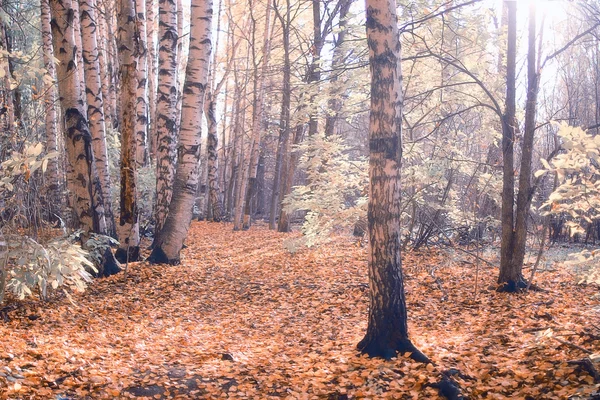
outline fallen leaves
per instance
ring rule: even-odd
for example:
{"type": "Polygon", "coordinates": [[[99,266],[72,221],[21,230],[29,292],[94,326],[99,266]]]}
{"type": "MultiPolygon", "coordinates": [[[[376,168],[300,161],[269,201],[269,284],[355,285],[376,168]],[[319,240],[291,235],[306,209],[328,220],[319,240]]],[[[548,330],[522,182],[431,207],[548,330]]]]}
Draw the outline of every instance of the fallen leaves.
{"type": "MultiPolygon", "coordinates": [[[[576,394],[587,395],[598,388],[588,373],[567,361],[586,357],[580,350],[545,336],[536,340],[536,334],[549,329],[563,341],[600,353],[599,342],[590,322],[597,318],[598,299],[591,298],[597,288],[573,286],[567,271],[540,272],[539,280],[549,292],[509,295],[483,289],[474,300],[473,266],[447,261],[451,258],[440,252],[406,254],[404,259],[410,331],[414,343],[436,362],[436,366],[415,363],[401,355],[390,362],[358,355],[354,348],[366,330],[367,288],[366,249],[353,246],[350,239],[341,238],[322,248],[286,253],[281,242],[289,236],[258,227],[246,232],[232,232],[230,225],[193,223],[180,267],[152,266],[145,263],[130,263],[127,283],[121,275],[95,281],[86,293],[74,296],[77,307],[64,300],[41,306],[33,302],[22,302],[9,315],[11,320],[0,324],[0,398],[157,398],[258,398],[339,399],[350,398],[437,399],[441,371],[452,369],[460,372],[453,376],[470,398],[564,398],[576,394]]],[[[496,270],[480,266],[480,275],[484,282],[494,282],[496,270]]]]}

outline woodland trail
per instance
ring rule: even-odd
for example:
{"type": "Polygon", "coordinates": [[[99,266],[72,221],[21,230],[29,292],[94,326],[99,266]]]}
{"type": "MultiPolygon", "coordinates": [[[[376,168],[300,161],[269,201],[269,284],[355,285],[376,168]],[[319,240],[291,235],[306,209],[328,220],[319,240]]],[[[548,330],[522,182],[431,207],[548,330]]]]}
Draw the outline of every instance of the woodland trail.
{"type": "Polygon", "coordinates": [[[436,399],[441,371],[460,371],[455,378],[469,398],[500,399],[504,398],[561,399],[580,393],[587,396],[597,388],[592,375],[580,366],[566,363],[586,356],[582,349],[600,353],[599,301],[596,286],[574,286],[572,277],[565,269],[539,272],[537,282],[548,291],[509,296],[485,289],[496,277],[497,269],[480,267],[480,294],[474,299],[474,266],[453,261],[447,254],[432,251],[405,254],[406,284],[410,330],[415,345],[434,360],[437,366],[417,364],[403,357],[389,361],[360,357],[354,348],[365,332],[368,306],[366,252],[349,238],[338,238],[332,243],[290,255],[281,244],[288,236],[258,226],[246,232],[232,232],[230,225],[195,222],[191,228],[181,265],[173,267],[131,263],[126,281],[123,274],[95,281],[85,293],[73,297],[73,305],[64,297],[44,306],[32,301],[21,302],[0,325],[0,399],[192,398],[293,398],[342,399],[351,398],[436,399]]]}

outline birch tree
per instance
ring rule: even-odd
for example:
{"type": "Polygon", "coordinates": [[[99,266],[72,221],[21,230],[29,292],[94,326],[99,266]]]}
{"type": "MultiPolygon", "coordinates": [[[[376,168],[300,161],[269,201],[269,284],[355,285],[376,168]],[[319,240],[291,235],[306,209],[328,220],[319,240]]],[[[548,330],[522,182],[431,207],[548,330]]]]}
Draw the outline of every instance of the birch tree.
{"type": "Polygon", "coordinates": [[[135,261],[139,260],[139,232],[138,213],[136,197],[136,171],[138,163],[137,154],[137,146],[139,145],[137,128],[138,118],[137,112],[139,104],[136,100],[139,87],[138,82],[138,75],[139,35],[134,0],[121,0],[121,6],[118,24],[118,42],[121,85],[121,118],[120,122],[121,138],[121,160],[120,171],[121,177],[120,206],[120,215],[118,227],[119,247],[115,255],[120,262],[135,261]]]}
{"type": "Polygon", "coordinates": [[[109,171],[109,162],[107,150],[105,120],[100,72],[97,32],[96,0],[81,0],[79,4],[82,42],[82,57],[84,65],[84,77],[87,106],[87,115],[92,141],[92,149],[94,153],[95,166],[100,183],[104,205],[104,209],[106,225],[106,231],[112,236],[116,236],[112,206],[111,181],[109,171]]]}
{"type": "Polygon", "coordinates": [[[409,352],[414,360],[422,362],[430,361],[411,342],[408,334],[407,315],[401,259],[401,228],[400,224],[401,208],[401,178],[402,144],[401,139],[402,117],[402,96],[401,51],[396,13],[396,2],[392,0],[366,0],[367,17],[366,22],[371,74],[371,98],[369,132],[369,147],[370,151],[368,221],[369,243],[369,293],[370,303],[367,333],[357,346],[360,351],[371,356],[388,358],[395,357],[398,352],[403,353],[409,352]]]}
{"type": "Polygon", "coordinates": [[[157,161],[155,219],[155,238],[159,235],[167,216],[173,189],[173,181],[176,167],[177,125],[176,118],[178,114],[176,109],[177,101],[177,44],[178,40],[177,15],[177,5],[176,0],[159,0],[159,49],[157,102],[156,119],[157,141],[156,157],[157,161]]]}
{"type": "MultiPolygon", "coordinates": [[[[56,74],[54,62],[54,54],[52,46],[51,22],[50,8],[48,0],[41,0],[41,17],[42,37],[43,57],[47,75],[44,78],[44,84],[45,96],[44,96],[46,115],[45,121],[46,135],[46,148],[48,152],[57,152],[59,149],[57,115],[57,96],[55,82],[56,74]]],[[[59,171],[59,164],[57,158],[50,158],[48,164],[47,175],[50,181],[48,187],[48,196],[49,204],[59,210],[61,210],[62,198],[62,177],[59,171]]]]}
{"type": "Polygon", "coordinates": [[[191,25],[189,51],[185,80],[183,91],[180,141],[178,147],[179,160],[174,183],[173,196],[164,226],[154,246],[152,253],[149,258],[150,262],[177,264],[180,259],[180,253],[192,219],[192,211],[200,175],[201,135],[201,127],[204,96],[208,79],[208,72],[211,50],[212,0],[194,0],[191,5],[191,25]]]}
{"type": "MultiPolygon", "coordinates": [[[[99,194],[101,199],[100,185],[97,176],[92,148],[92,139],[86,117],[86,108],[84,102],[83,90],[77,68],[76,36],[80,33],[74,28],[73,17],[77,15],[72,0],[50,0],[51,20],[53,48],[58,61],[57,68],[58,89],[63,115],[63,120],[65,136],[65,148],[68,161],[73,172],[72,186],[74,202],[73,207],[80,226],[84,230],[83,241],[92,232],[102,232],[100,219],[103,215],[102,203],[95,203],[96,199],[95,194],[99,194]]],[[[107,276],[121,271],[113,262],[112,254],[109,248],[100,275],[107,276]]]]}
{"type": "Polygon", "coordinates": [[[136,42],[137,40],[137,78],[136,117],[135,123],[136,141],[136,161],[137,167],[142,167],[146,165],[148,152],[147,139],[148,123],[148,54],[146,42],[147,40],[147,32],[146,9],[144,2],[137,0],[135,4],[137,27],[136,42]]]}

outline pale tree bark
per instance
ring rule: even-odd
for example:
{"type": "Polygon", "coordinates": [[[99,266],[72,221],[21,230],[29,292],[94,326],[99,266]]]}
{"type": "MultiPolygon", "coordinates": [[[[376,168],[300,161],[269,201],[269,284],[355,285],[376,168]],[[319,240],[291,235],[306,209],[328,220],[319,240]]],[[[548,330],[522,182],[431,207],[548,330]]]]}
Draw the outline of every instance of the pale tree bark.
{"type": "MultiPolygon", "coordinates": [[[[14,100],[14,94],[12,88],[11,76],[8,56],[0,58],[0,67],[3,71],[1,99],[4,111],[0,116],[2,119],[2,132],[0,138],[0,161],[4,160],[8,157],[16,139],[15,119],[14,100]]],[[[8,52],[8,47],[4,23],[0,20],[0,50],[8,52]]]]}
{"type": "Polygon", "coordinates": [[[370,191],[368,208],[370,308],[366,335],[358,345],[360,351],[371,356],[390,358],[400,353],[411,353],[411,359],[422,362],[429,362],[428,358],[414,347],[408,336],[407,315],[401,260],[401,176],[402,146],[401,139],[402,117],[402,95],[401,52],[396,13],[396,2],[391,0],[366,0],[367,16],[366,22],[371,70],[371,103],[369,133],[370,163],[370,191]]]}
{"type": "Polygon", "coordinates": [[[148,152],[147,140],[148,122],[148,55],[146,43],[147,34],[146,8],[143,1],[137,0],[135,3],[137,22],[137,44],[137,53],[138,64],[137,71],[138,75],[137,79],[138,85],[137,90],[135,132],[136,144],[136,163],[138,168],[145,166],[147,164],[148,152]]]}
{"type": "Polygon", "coordinates": [[[98,50],[98,63],[100,70],[102,96],[103,98],[103,106],[105,123],[105,127],[112,127],[112,122],[115,111],[110,100],[109,89],[110,91],[110,73],[108,63],[107,37],[108,37],[103,1],[99,1],[96,3],[97,17],[97,24],[98,34],[97,38],[98,50]]]}
{"type": "Polygon", "coordinates": [[[137,158],[137,139],[136,124],[138,120],[136,113],[139,103],[136,102],[139,87],[138,82],[138,76],[139,34],[134,0],[121,0],[118,24],[118,41],[121,90],[120,103],[121,115],[120,121],[121,141],[121,159],[120,172],[121,176],[120,205],[120,215],[118,227],[119,247],[115,255],[120,262],[137,261],[140,256],[139,245],[140,245],[136,182],[137,158]]]}
{"type": "MultiPolygon", "coordinates": [[[[54,52],[58,60],[57,70],[58,90],[64,118],[65,148],[69,165],[73,172],[72,188],[74,201],[73,206],[79,225],[84,232],[84,242],[91,231],[102,233],[100,219],[103,215],[102,202],[95,203],[97,193],[101,199],[100,185],[95,167],[92,145],[92,140],[87,121],[83,90],[78,72],[76,45],[76,36],[80,34],[74,27],[74,18],[77,14],[72,0],[50,0],[52,36],[54,52]]],[[[109,249],[105,257],[105,262],[100,271],[100,276],[107,276],[120,271],[116,263],[112,263],[112,254],[109,249]]]]}
{"type": "Polygon", "coordinates": [[[104,206],[107,233],[112,236],[116,236],[116,232],[112,207],[111,180],[109,172],[109,163],[106,140],[105,118],[103,104],[103,94],[101,88],[101,83],[97,34],[97,26],[96,5],[94,0],[80,0],[79,4],[81,16],[80,20],[82,33],[82,56],[84,65],[85,89],[87,104],[87,114],[90,132],[92,136],[92,149],[94,153],[95,167],[99,178],[104,206]]]}
{"type": "MultiPolygon", "coordinates": [[[[259,72],[258,58],[255,51],[255,47],[252,43],[252,57],[254,68],[253,87],[254,85],[253,96],[252,137],[250,155],[249,175],[247,182],[247,188],[243,188],[242,193],[245,193],[245,199],[243,217],[238,223],[244,229],[249,229],[251,225],[252,206],[252,202],[256,195],[257,187],[257,176],[262,128],[264,100],[264,89],[267,70],[269,65],[270,45],[270,33],[271,8],[268,2],[266,8],[265,23],[263,35],[262,56],[262,65],[259,72]]],[[[256,29],[256,22],[251,12],[251,17],[253,25],[253,40],[256,29]]],[[[250,10],[254,9],[250,4],[250,10]]]]}
{"type": "Polygon", "coordinates": [[[205,104],[205,111],[207,122],[207,170],[208,196],[211,219],[214,222],[220,222],[222,217],[222,206],[219,200],[219,188],[217,164],[218,162],[218,155],[217,151],[218,141],[216,113],[216,103],[212,91],[208,91],[206,95],[205,104]]]}
{"type": "Polygon", "coordinates": [[[290,1],[286,0],[286,14],[282,16],[278,7],[274,7],[275,13],[281,24],[282,28],[282,34],[284,57],[282,91],[282,101],[280,118],[279,135],[277,149],[276,162],[274,174],[269,223],[269,228],[273,230],[276,229],[276,218],[278,213],[280,202],[281,181],[283,174],[284,157],[287,156],[289,146],[290,128],[291,79],[290,42],[290,30],[291,18],[290,1]]]}
{"type": "Polygon", "coordinates": [[[158,73],[157,103],[156,118],[157,139],[156,160],[157,164],[156,183],[155,228],[155,240],[159,235],[167,216],[171,199],[177,159],[176,149],[178,135],[177,128],[178,124],[176,120],[178,113],[176,109],[177,103],[177,44],[178,40],[177,29],[177,9],[176,0],[159,0],[159,50],[158,73]]]}
{"type": "MultiPolygon", "coordinates": [[[[57,116],[58,101],[56,90],[56,74],[54,62],[54,54],[52,46],[52,38],[50,22],[51,21],[50,8],[48,0],[41,0],[41,16],[42,38],[43,53],[44,65],[48,74],[44,77],[45,103],[46,116],[45,120],[47,152],[59,152],[57,116]]],[[[49,212],[57,212],[61,214],[63,201],[63,179],[62,175],[59,171],[59,158],[55,157],[48,160],[47,174],[49,182],[48,189],[48,205],[52,208],[49,212]]]]}
{"type": "Polygon", "coordinates": [[[149,262],[176,264],[180,263],[180,253],[193,216],[193,206],[200,176],[201,134],[201,127],[204,96],[208,80],[208,73],[211,51],[212,0],[193,0],[191,6],[191,25],[188,61],[186,70],[182,104],[181,132],[178,148],[178,165],[174,185],[173,196],[166,221],[149,258],[149,262]]]}
{"type": "Polygon", "coordinates": [[[331,66],[331,76],[329,80],[331,88],[330,93],[331,98],[328,101],[328,112],[325,124],[325,132],[326,136],[330,136],[334,134],[335,130],[335,126],[342,108],[342,101],[340,98],[340,90],[336,87],[340,73],[339,69],[343,67],[345,55],[344,48],[344,44],[346,39],[348,14],[351,6],[354,0],[341,0],[339,16],[339,24],[338,26],[339,32],[335,41],[334,39],[334,47],[331,66]]]}
{"type": "Polygon", "coordinates": [[[147,58],[148,64],[147,68],[148,72],[148,113],[149,121],[148,134],[149,156],[153,161],[156,156],[157,139],[156,122],[156,107],[157,85],[157,61],[156,34],[157,30],[156,19],[156,0],[146,0],[146,12],[147,22],[146,26],[147,34],[147,58]]]}
{"type": "MultiPolygon", "coordinates": [[[[507,292],[516,292],[529,286],[522,275],[522,269],[526,250],[527,230],[527,221],[533,194],[531,182],[533,147],[537,101],[537,97],[539,89],[539,72],[536,59],[536,12],[535,5],[532,1],[530,8],[528,31],[528,44],[527,67],[528,82],[525,115],[525,123],[522,146],[518,193],[515,210],[513,202],[514,196],[514,175],[512,169],[504,168],[503,214],[502,227],[501,262],[498,282],[500,286],[497,290],[507,292]]],[[[507,2],[508,10],[509,47],[507,54],[507,110],[504,124],[509,125],[512,116],[514,123],[507,127],[506,143],[503,142],[504,163],[510,165],[514,146],[514,131],[516,123],[513,112],[513,105],[515,101],[515,92],[516,24],[516,3],[507,2]],[[510,140],[511,128],[513,140],[510,140]]]]}

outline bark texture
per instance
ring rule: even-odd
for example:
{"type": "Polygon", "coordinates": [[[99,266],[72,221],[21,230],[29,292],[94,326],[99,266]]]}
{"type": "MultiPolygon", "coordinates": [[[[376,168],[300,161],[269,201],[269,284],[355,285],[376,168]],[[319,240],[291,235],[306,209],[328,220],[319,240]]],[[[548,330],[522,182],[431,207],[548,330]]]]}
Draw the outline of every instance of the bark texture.
{"type": "Polygon", "coordinates": [[[150,262],[161,263],[178,264],[180,260],[180,253],[193,216],[193,208],[200,176],[201,134],[201,126],[204,97],[208,79],[208,70],[211,51],[212,0],[194,0],[191,5],[191,26],[189,52],[185,81],[183,90],[181,128],[180,138],[178,148],[178,164],[174,182],[173,197],[170,204],[169,212],[162,230],[154,245],[153,251],[149,258],[150,262]]]}
{"type": "Polygon", "coordinates": [[[178,135],[176,118],[178,114],[176,109],[177,101],[177,44],[178,40],[177,15],[177,5],[176,0],[159,0],[159,47],[157,103],[156,116],[157,143],[156,156],[157,161],[156,186],[155,225],[155,238],[159,235],[167,216],[172,195],[176,164],[177,139],[178,135]]]}
{"type": "MultiPolygon", "coordinates": [[[[48,0],[41,0],[41,17],[42,37],[43,55],[44,63],[47,73],[47,77],[44,81],[46,119],[45,117],[46,137],[46,147],[48,152],[58,152],[59,148],[57,119],[58,97],[56,91],[56,74],[54,62],[54,54],[52,46],[51,21],[50,8],[48,0]]],[[[48,160],[47,175],[49,182],[47,195],[50,212],[61,212],[63,201],[63,178],[59,171],[59,159],[56,157],[48,160]]]]}
{"type": "Polygon", "coordinates": [[[139,143],[137,139],[137,105],[138,77],[139,33],[136,18],[135,4],[133,0],[121,0],[121,6],[118,24],[118,43],[121,85],[121,117],[120,121],[121,137],[121,168],[120,215],[118,227],[119,245],[116,256],[120,262],[137,261],[140,255],[139,248],[140,239],[139,234],[136,181],[137,159],[137,147],[139,143]]]}
{"type": "Polygon", "coordinates": [[[508,9],[507,87],[506,112],[504,117],[503,136],[503,152],[504,164],[503,175],[502,224],[501,263],[498,281],[499,286],[498,290],[506,292],[516,292],[528,287],[522,273],[522,269],[526,250],[527,230],[527,221],[532,199],[532,186],[531,182],[533,147],[537,101],[537,96],[539,88],[539,73],[536,58],[536,15],[535,4],[531,3],[528,28],[528,45],[527,68],[528,81],[524,128],[516,208],[514,202],[514,140],[517,123],[515,114],[516,104],[516,25],[517,6],[515,2],[505,2],[508,9]]]}
{"type": "MultiPolygon", "coordinates": [[[[81,82],[77,65],[76,36],[80,34],[74,27],[74,20],[78,14],[71,0],[50,0],[51,20],[54,53],[59,62],[57,66],[58,90],[64,118],[65,148],[68,162],[72,177],[71,188],[74,200],[73,205],[78,224],[84,231],[83,242],[91,232],[98,232],[102,233],[99,219],[104,215],[102,202],[97,203],[98,199],[102,200],[99,181],[96,174],[92,145],[92,139],[86,117],[86,110],[81,82]]],[[[105,264],[101,267],[99,276],[107,276],[120,271],[118,266],[113,263],[114,259],[109,251],[104,260],[105,264]]]]}
{"type": "Polygon", "coordinates": [[[94,153],[95,167],[99,178],[104,206],[107,233],[114,237],[116,233],[112,208],[112,193],[106,139],[105,117],[104,112],[102,87],[101,82],[97,33],[97,25],[96,4],[95,0],[80,0],[80,7],[82,38],[82,54],[84,66],[85,88],[87,107],[87,114],[90,131],[92,138],[92,149],[94,153]]]}
{"type": "Polygon", "coordinates": [[[429,362],[428,358],[415,348],[408,336],[407,315],[401,261],[401,230],[400,226],[401,202],[400,177],[402,154],[401,132],[402,118],[402,79],[400,63],[401,50],[397,24],[395,0],[367,0],[367,36],[371,69],[371,106],[369,130],[370,170],[370,192],[368,208],[370,305],[366,337],[357,345],[360,351],[369,355],[389,359],[399,353],[410,352],[413,359],[422,362],[429,362]]]}

